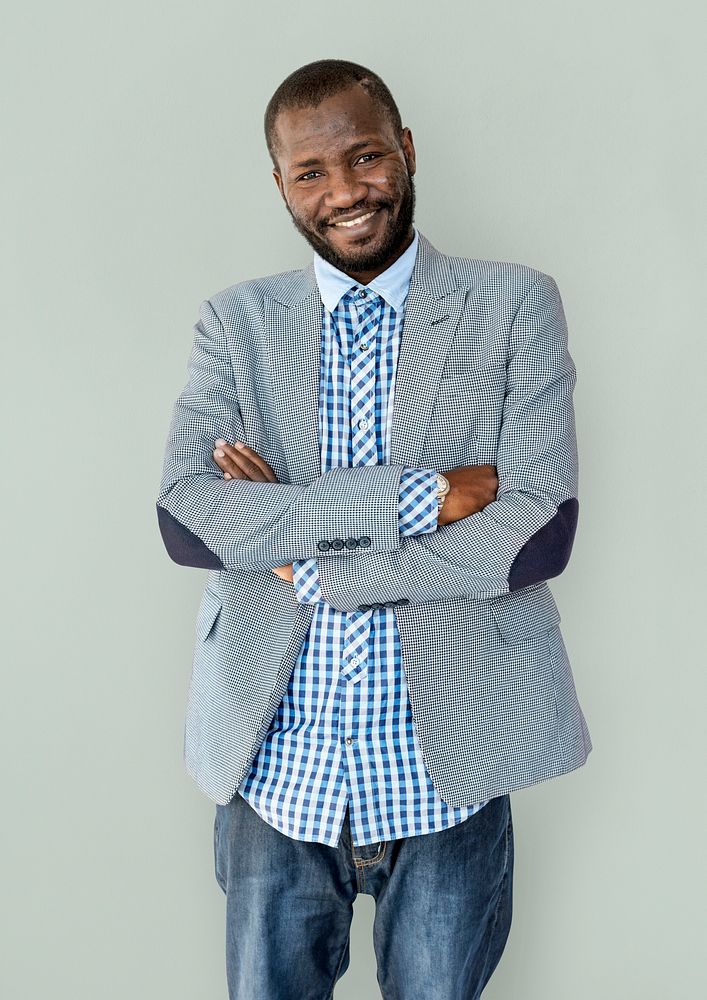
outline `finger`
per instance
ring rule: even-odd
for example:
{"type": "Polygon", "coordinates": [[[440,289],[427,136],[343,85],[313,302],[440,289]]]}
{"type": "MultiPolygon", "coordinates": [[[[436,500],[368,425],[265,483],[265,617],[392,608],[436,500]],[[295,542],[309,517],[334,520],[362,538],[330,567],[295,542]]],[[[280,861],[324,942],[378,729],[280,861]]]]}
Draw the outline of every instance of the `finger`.
{"type": "Polygon", "coordinates": [[[227,442],[222,439],[217,439],[216,443],[217,447],[229,447],[237,458],[245,458],[256,464],[267,478],[268,481],[277,482],[277,477],[269,464],[256,451],[245,444],[245,442],[236,442],[241,447],[230,446],[227,442]]]}
{"type": "Polygon", "coordinates": [[[243,470],[248,474],[248,478],[254,481],[263,481],[274,482],[278,481],[269,465],[255,451],[244,444],[242,448],[238,449],[219,438],[216,443],[218,449],[223,451],[236,465],[239,469],[243,470]]]}
{"type": "Polygon", "coordinates": [[[222,445],[220,447],[230,459],[232,463],[239,471],[241,478],[246,478],[253,481],[267,481],[267,477],[260,467],[250,458],[229,445],[222,445]]]}
{"type": "Polygon", "coordinates": [[[276,482],[278,481],[271,467],[256,451],[245,444],[245,442],[240,442],[241,447],[235,449],[237,455],[245,458],[253,462],[260,470],[265,477],[265,481],[276,482]]]}
{"type": "Polygon", "coordinates": [[[231,479],[248,479],[249,477],[225,452],[222,448],[216,448],[213,453],[213,459],[224,474],[224,478],[231,479]]]}

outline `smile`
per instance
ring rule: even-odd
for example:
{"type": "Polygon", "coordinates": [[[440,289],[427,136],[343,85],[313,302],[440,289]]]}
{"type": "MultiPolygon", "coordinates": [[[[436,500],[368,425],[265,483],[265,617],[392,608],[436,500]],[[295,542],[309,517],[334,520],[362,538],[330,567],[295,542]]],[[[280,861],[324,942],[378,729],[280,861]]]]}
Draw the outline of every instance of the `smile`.
{"type": "Polygon", "coordinates": [[[351,228],[362,224],[373,216],[377,210],[373,210],[373,211],[364,215],[360,216],[355,219],[351,220],[334,223],[335,227],[342,227],[351,228]]]}

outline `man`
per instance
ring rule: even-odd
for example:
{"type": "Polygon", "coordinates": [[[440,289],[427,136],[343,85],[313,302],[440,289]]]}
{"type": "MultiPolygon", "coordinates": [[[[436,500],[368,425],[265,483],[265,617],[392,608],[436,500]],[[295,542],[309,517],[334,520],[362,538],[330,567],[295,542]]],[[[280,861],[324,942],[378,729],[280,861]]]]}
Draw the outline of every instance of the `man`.
{"type": "Polygon", "coordinates": [[[273,94],[264,117],[275,182],[296,227],[316,253],[310,267],[235,284],[202,303],[189,365],[189,380],[174,409],[157,508],[164,544],[175,562],[210,570],[201,601],[185,731],[187,770],[216,805],[214,840],[216,876],[227,903],[227,969],[230,997],[242,1000],[328,999],[349,964],[349,927],[357,891],[376,899],[374,942],[382,996],[401,1000],[478,998],[502,955],[512,920],[513,847],[510,792],[582,766],[592,747],[559,627],[560,615],[546,581],[564,571],[577,524],[577,456],[572,396],[576,378],[560,295],[552,277],[525,265],[443,255],[413,226],[415,155],[413,138],[382,79],[363,66],[325,59],[292,72],[273,94]]]}

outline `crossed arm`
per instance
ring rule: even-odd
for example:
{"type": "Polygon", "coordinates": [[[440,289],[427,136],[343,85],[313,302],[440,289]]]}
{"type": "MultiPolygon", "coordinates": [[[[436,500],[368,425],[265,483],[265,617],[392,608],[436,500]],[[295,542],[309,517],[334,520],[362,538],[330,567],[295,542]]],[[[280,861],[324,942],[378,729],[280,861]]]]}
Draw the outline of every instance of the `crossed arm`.
{"type": "Polygon", "coordinates": [[[542,274],[522,301],[510,330],[506,392],[496,458],[498,485],[496,498],[482,509],[432,532],[406,537],[399,530],[400,481],[404,465],[381,465],[332,469],[307,486],[248,480],[226,481],[213,453],[216,440],[242,441],[244,436],[223,330],[209,302],[203,303],[190,364],[190,380],[175,407],[158,507],[162,534],[171,556],[183,564],[223,568],[240,565],[271,570],[304,559],[317,559],[322,597],[340,611],[354,611],[364,604],[401,600],[416,604],[462,596],[481,598],[499,595],[559,575],[569,560],[578,518],[576,437],[572,397],[577,373],[567,347],[567,329],[559,291],[552,277],[542,274]],[[317,540],[341,535],[343,531],[372,538],[369,549],[322,555],[317,540]]]}
{"type": "MultiPolygon", "coordinates": [[[[439,526],[458,520],[480,510],[495,498],[498,484],[495,467],[490,465],[460,467],[445,473],[450,481],[450,491],[442,509],[437,498],[436,470],[405,468],[400,479],[399,528],[401,536],[407,537],[430,533],[437,530],[439,526]]],[[[213,453],[215,461],[224,473],[224,479],[249,479],[261,481],[276,482],[276,476],[266,461],[243,442],[237,441],[233,446],[219,438],[213,453]]],[[[323,599],[317,559],[306,559],[280,567],[273,567],[273,572],[281,577],[294,583],[297,599],[301,603],[320,603],[323,599]]]]}
{"type": "MultiPolygon", "coordinates": [[[[405,468],[400,476],[399,529],[403,536],[430,532],[437,529],[439,513],[435,470],[405,468]]],[[[249,479],[255,481],[277,482],[277,477],[265,459],[240,440],[231,445],[223,439],[217,439],[213,453],[214,460],[224,474],[224,480],[249,479]]],[[[283,579],[294,583],[298,600],[303,603],[317,603],[322,599],[319,591],[318,568],[315,559],[297,560],[296,567],[292,563],[279,567],[273,567],[273,572],[283,579]]]]}
{"type": "Polygon", "coordinates": [[[348,611],[370,604],[403,600],[415,604],[458,597],[489,598],[545,581],[562,573],[570,559],[578,518],[578,463],[573,396],[577,373],[568,348],[567,327],[559,290],[553,278],[543,274],[530,288],[515,316],[509,337],[506,390],[496,455],[498,486],[496,498],[482,509],[431,534],[402,538],[396,550],[362,555],[344,568],[326,555],[318,560],[321,590],[325,600],[339,610],[348,611]]]}
{"type": "MultiPolygon", "coordinates": [[[[399,523],[400,478],[406,466],[399,464],[332,468],[305,485],[244,479],[226,481],[212,456],[215,440],[244,441],[245,435],[225,331],[209,300],[202,303],[189,362],[187,383],[175,404],[168,436],[156,508],[159,527],[169,555],[178,564],[211,569],[243,568],[268,570],[297,560],[320,556],[320,540],[342,537],[366,538],[369,552],[397,549],[400,540],[399,523]]],[[[358,554],[345,548],[335,557],[347,562],[358,554]]]]}

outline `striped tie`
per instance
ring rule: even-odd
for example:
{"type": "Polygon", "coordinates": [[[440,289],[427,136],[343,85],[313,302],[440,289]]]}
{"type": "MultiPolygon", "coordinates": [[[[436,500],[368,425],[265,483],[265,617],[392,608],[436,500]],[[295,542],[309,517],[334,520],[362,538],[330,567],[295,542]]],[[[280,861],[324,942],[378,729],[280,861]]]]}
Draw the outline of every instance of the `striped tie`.
{"type": "MultiPolygon", "coordinates": [[[[342,299],[348,333],[353,334],[349,359],[350,371],[351,457],[353,466],[378,464],[375,418],[376,339],[379,330],[383,308],[383,299],[369,290],[354,286],[342,299]]],[[[346,613],[342,658],[341,675],[346,681],[355,682],[367,672],[369,642],[372,611],[353,611],[346,613]]]]}

